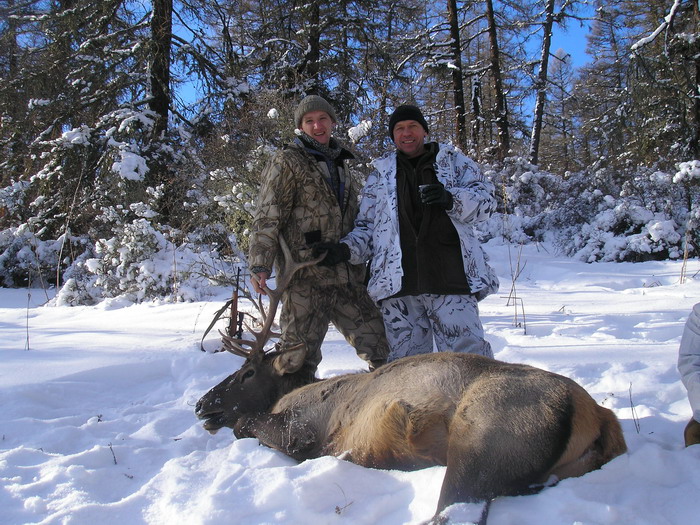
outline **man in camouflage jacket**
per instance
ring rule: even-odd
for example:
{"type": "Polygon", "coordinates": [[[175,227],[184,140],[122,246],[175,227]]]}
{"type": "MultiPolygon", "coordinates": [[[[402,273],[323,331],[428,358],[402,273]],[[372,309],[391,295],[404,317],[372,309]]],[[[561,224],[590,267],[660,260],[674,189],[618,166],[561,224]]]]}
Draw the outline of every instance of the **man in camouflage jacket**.
{"type": "MultiPolygon", "coordinates": [[[[278,239],[281,234],[289,246],[294,260],[305,261],[314,258],[311,247],[318,242],[335,242],[352,230],[359,206],[358,200],[361,184],[358,177],[353,177],[348,165],[354,156],[330,137],[337,119],[332,106],[323,98],[312,95],[302,100],[295,112],[296,127],[301,131],[295,141],[277,152],[264,171],[250,238],[249,264],[257,279],[252,279],[254,289],[261,293],[275,263],[280,271],[284,266],[278,239]]],[[[321,346],[331,321],[356,350],[359,357],[368,362],[370,370],[386,362],[388,348],[381,314],[368,295],[364,280],[366,269],[364,264],[346,263],[331,266],[314,265],[298,271],[283,294],[280,321],[282,347],[303,343],[306,347],[306,364],[315,369],[321,360],[321,346]]],[[[302,366],[302,361],[290,365],[291,370],[302,366]]]]}

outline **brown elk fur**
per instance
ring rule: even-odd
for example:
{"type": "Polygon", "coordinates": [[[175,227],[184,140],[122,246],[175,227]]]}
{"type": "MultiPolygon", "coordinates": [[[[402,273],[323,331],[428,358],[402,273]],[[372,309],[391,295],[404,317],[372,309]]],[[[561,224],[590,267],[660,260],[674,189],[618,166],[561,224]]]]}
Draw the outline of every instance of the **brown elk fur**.
{"type": "MultiPolygon", "coordinates": [[[[204,424],[210,431],[222,426],[233,427],[237,437],[256,437],[264,444],[300,460],[327,455],[335,455],[366,467],[409,470],[438,465],[447,466],[437,512],[456,502],[488,501],[498,496],[530,493],[551,479],[578,476],[595,469],[627,450],[619,422],[611,411],[598,405],[582,387],[563,376],[525,365],[506,363],[474,355],[443,352],[400,359],[369,373],[343,375],[303,386],[283,395],[275,387],[267,410],[246,411],[246,385],[241,378],[239,389],[237,377],[248,365],[203,396],[197,407],[197,416],[215,423],[204,424]]],[[[274,371],[274,356],[267,356],[255,369],[260,377],[279,378],[279,371],[274,371]]]]}

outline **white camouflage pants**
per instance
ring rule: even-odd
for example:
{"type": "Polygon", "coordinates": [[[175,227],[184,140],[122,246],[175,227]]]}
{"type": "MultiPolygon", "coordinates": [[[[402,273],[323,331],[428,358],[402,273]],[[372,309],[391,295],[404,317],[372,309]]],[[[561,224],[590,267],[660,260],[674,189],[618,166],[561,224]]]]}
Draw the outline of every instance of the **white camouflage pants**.
{"type": "Polygon", "coordinates": [[[484,332],[479,316],[477,299],[470,295],[445,295],[423,294],[415,296],[407,296],[382,300],[379,305],[384,319],[385,328],[390,350],[388,361],[411,355],[433,352],[434,347],[439,351],[451,351],[478,354],[493,358],[493,353],[490,345],[484,338],[484,332]]]}

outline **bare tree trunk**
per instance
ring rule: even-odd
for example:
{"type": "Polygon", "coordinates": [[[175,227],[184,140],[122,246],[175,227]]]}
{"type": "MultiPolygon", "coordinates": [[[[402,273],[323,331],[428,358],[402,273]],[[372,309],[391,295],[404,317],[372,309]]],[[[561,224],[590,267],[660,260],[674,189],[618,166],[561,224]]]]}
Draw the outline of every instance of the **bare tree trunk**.
{"type": "Polygon", "coordinates": [[[543,26],[543,35],[540,65],[538,76],[536,83],[536,100],[530,148],[529,161],[533,164],[538,164],[539,149],[544,112],[546,101],[548,74],[548,65],[551,43],[551,36],[554,20],[554,16],[555,0],[547,0],[545,11],[545,20],[543,26]]]}
{"type": "Polygon", "coordinates": [[[500,54],[497,36],[497,30],[493,6],[493,0],[486,0],[488,28],[490,47],[490,52],[491,72],[493,76],[495,96],[496,98],[496,124],[498,132],[498,158],[503,160],[508,154],[510,149],[509,136],[509,126],[507,104],[502,81],[500,61],[500,54]]]}
{"type": "Polygon", "coordinates": [[[473,117],[471,136],[472,145],[475,150],[479,151],[479,140],[481,128],[481,122],[482,118],[481,111],[481,78],[475,75],[472,80],[471,99],[471,106],[473,117]]]}
{"type": "Polygon", "coordinates": [[[700,59],[695,59],[695,83],[692,88],[693,96],[693,107],[692,111],[694,130],[689,144],[690,152],[694,159],[698,157],[700,150],[700,59]]]}
{"type": "MultiPolygon", "coordinates": [[[[689,145],[693,158],[697,158],[700,153],[700,56],[696,55],[694,60],[695,72],[695,81],[692,87],[693,101],[693,107],[692,111],[693,117],[693,124],[695,128],[689,145]]],[[[700,6],[696,1],[693,6],[693,17],[697,25],[700,21],[700,6]]]]}
{"type": "MultiPolygon", "coordinates": [[[[17,22],[15,18],[11,16],[8,16],[7,23],[8,27],[7,31],[8,51],[7,49],[8,58],[8,70],[9,78],[13,79],[17,73],[17,52],[18,48],[17,43],[17,22]]],[[[8,14],[14,14],[13,12],[15,5],[15,0],[8,0],[7,7],[8,14]]]]}
{"type": "Polygon", "coordinates": [[[150,76],[151,96],[149,107],[156,115],[156,123],[154,127],[154,137],[162,137],[167,130],[170,103],[171,101],[170,80],[172,26],[172,15],[173,5],[172,0],[153,0],[153,14],[151,22],[153,54],[150,76]]]}
{"type": "Polygon", "coordinates": [[[451,47],[453,59],[453,66],[451,69],[453,88],[453,96],[456,115],[456,132],[457,144],[461,149],[466,149],[467,144],[466,121],[466,112],[462,71],[460,31],[458,20],[456,0],[448,0],[448,12],[451,40],[451,47]]]}
{"type": "Polygon", "coordinates": [[[168,120],[171,100],[170,79],[173,0],[154,0],[151,27],[152,58],[150,76],[151,99],[149,101],[149,109],[155,113],[155,120],[150,148],[151,155],[147,162],[149,170],[145,181],[150,185],[155,186],[163,184],[165,188],[164,194],[158,199],[157,210],[160,214],[164,223],[168,223],[174,211],[173,203],[177,202],[175,195],[178,190],[173,183],[172,175],[168,163],[158,155],[158,145],[161,139],[165,139],[168,127],[168,120]]]}

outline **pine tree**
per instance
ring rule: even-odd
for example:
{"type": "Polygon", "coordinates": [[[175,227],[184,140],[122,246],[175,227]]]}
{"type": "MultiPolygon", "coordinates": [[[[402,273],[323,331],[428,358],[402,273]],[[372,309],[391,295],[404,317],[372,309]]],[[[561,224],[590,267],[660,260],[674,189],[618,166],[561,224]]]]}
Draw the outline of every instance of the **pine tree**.
{"type": "Polygon", "coordinates": [[[43,4],[28,6],[19,15],[17,29],[21,34],[17,73],[0,87],[0,99],[16,90],[25,101],[21,115],[13,116],[11,107],[2,107],[4,120],[13,119],[14,133],[22,133],[24,148],[10,154],[0,167],[12,174],[0,196],[5,210],[0,227],[9,228],[3,249],[6,255],[0,277],[7,283],[20,282],[39,268],[39,274],[53,274],[52,281],[61,282],[61,269],[91,249],[95,240],[112,233],[120,224],[145,216],[153,221],[178,184],[173,178],[152,177],[153,164],[174,165],[182,158],[183,150],[172,145],[159,118],[167,114],[167,103],[157,113],[148,108],[152,100],[150,79],[153,35],[149,29],[149,13],[138,3],[121,0],[108,0],[96,3],[83,0],[64,0],[55,4],[50,12],[33,12],[30,8],[44,8],[43,4]],[[27,241],[27,235],[33,239],[35,261],[12,259],[18,252],[14,247],[27,241]],[[50,249],[39,250],[41,243],[52,243],[50,249]],[[15,168],[21,161],[24,167],[21,171],[15,168]],[[118,215],[120,223],[112,223],[118,215]]]}

